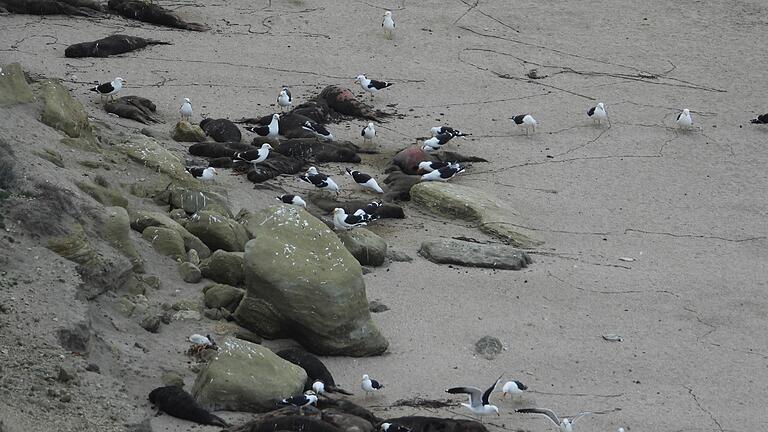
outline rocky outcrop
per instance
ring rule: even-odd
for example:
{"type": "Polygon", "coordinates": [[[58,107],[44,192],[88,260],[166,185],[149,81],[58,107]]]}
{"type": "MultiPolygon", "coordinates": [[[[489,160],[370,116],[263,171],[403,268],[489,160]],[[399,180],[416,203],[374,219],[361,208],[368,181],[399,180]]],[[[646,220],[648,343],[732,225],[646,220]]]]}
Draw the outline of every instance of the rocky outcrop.
{"type": "Polygon", "coordinates": [[[303,209],[288,205],[278,205],[247,216],[245,224],[253,240],[247,243],[245,253],[245,278],[247,290],[245,297],[236,311],[235,318],[243,326],[259,333],[265,329],[260,322],[264,311],[271,312],[274,334],[261,334],[269,338],[289,334],[310,351],[322,355],[368,356],[380,354],[386,350],[388,343],[371,320],[360,264],[344,247],[340,240],[324,223],[312,216],[303,209]]]}
{"type": "Polygon", "coordinates": [[[443,239],[439,240],[432,240],[422,243],[419,253],[429,260],[436,263],[455,264],[472,267],[482,267],[500,269],[519,270],[531,264],[532,260],[526,252],[507,245],[499,244],[490,244],[452,239],[443,239]]]}
{"type": "Polygon", "coordinates": [[[231,252],[236,251],[242,252],[249,237],[244,226],[233,220],[214,212],[204,210],[196,213],[192,216],[186,226],[186,229],[205,243],[213,251],[220,249],[231,252]]]}
{"type": "Polygon", "coordinates": [[[237,286],[242,284],[244,280],[243,259],[243,252],[228,252],[220,249],[215,251],[212,255],[201,263],[200,267],[203,277],[224,284],[237,286]]]}
{"type": "Polygon", "coordinates": [[[228,337],[219,342],[219,352],[204,367],[197,376],[192,392],[196,399],[203,407],[213,410],[221,410],[259,412],[274,410],[277,400],[299,394],[303,391],[305,381],[307,377],[305,371],[300,367],[282,359],[266,348],[243,340],[228,337]]]}
{"type": "Polygon", "coordinates": [[[339,232],[337,235],[347,249],[358,261],[362,266],[379,266],[383,264],[386,258],[387,244],[385,240],[376,234],[364,228],[360,228],[354,230],[339,232]]]}
{"type": "Polygon", "coordinates": [[[451,217],[465,220],[477,225],[478,229],[489,234],[496,236],[517,247],[528,248],[539,246],[543,243],[536,240],[523,233],[524,229],[518,227],[522,224],[516,211],[497,202],[497,200],[482,190],[466,186],[441,182],[423,182],[412,187],[410,191],[411,199],[417,204],[444,217],[451,217]]]}
{"type": "Polygon", "coordinates": [[[17,62],[3,67],[3,72],[0,76],[0,106],[5,107],[17,104],[33,102],[34,96],[32,89],[27,82],[23,71],[21,67],[17,62]]]}

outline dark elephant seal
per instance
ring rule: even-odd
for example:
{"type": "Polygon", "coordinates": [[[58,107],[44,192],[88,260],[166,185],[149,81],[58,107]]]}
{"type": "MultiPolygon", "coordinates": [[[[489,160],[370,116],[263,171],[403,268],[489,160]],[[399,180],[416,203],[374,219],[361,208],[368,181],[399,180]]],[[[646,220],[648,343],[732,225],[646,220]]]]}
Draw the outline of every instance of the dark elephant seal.
{"type": "Polygon", "coordinates": [[[107,102],[104,106],[105,111],[116,115],[122,118],[128,118],[145,124],[160,123],[163,121],[153,115],[156,110],[156,105],[148,99],[137,96],[125,96],[113,101],[107,102]]]}
{"type": "Polygon", "coordinates": [[[0,0],[0,8],[4,9],[11,13],[41,15],[61,15],[84,16],[94,17],[99,15],[102,10],[101,5],[95,1],[85,0],[0,0]]]}
{"type": "Polygon", "coordinates": [[[345,432],[338,428],[327,422],[306,416],[298,416],[294,415],[292,416],[276,417],[252,421],[233,428],[227,429],[228,432],[268,432],[289,431],[312,432],[345,432]]]}
{"type": "Polygon", "coordinates": [[[109,0],[108,5],[109,9],[127,18],[164,26],[195,31],[206,31],[208,28],[202,24],[186,22],[171,11],[161,7],[153,3],[142,0],[109,0]]]}
{"type": "Polygon", "coordinates": [[[287,156],[291,156],[300,159],[322,163],[325,162],[337,162],[360,163],[361,159],[357,152],[360,148],[348,141],[342,141],[326,142],[320,141],[314,138],[299,138],[282,140],[276,148],[277,151],[287,156]]]}
{"type": "Polygon", "coordinates": [[[213,138],[217,142],[240,142],[242,138],[242,134],[239,128],[231,121],[227,119],[213,119],[207,118],[201,121],[199,125],[207,135],[213,138]]]}
{"type": "Polygon", "coordinates": [[[151,39],[145,39],[140,37],[123,35],[114,35],[94,41],[78,43],[70,46],[65,49],[65,56],[70,58],[89,57],[106,57],[113,55],[120,54],[143,48],[149,45],[169,45],[172,43],[151,39]]]}
{"type": "Polygon", "coordinates": [[[224,420],[202,408],[191,395],[181,388],[174,386],[158,387],[151,391],[148,397],[151,403],[157,406],[159,410],[175,417],[195,422],[201,424],[225,427],[229,426],[224,420]]]}
{"type": "Polygon", "coordinates": [[[485,426],[477,421],[470,420],[417,416],[408,416],[384,420],[384,423],[388,423],[399,428],[405,427],[412,432],[488,432],[485,426]]]}
{"type": "Polygon", "coordinates": [[[297,365],[304,369],[308,377],[305,389],[312,389],[313,383],[318,380],[322,382],[327,392],[338,392],[344,394],[350,395],[351,393],[337,387],[331,373],[319,358],[308,352],[302,349],[296,348],[289,348],[276,352],[275,354],[287,361],[297,365]]]}

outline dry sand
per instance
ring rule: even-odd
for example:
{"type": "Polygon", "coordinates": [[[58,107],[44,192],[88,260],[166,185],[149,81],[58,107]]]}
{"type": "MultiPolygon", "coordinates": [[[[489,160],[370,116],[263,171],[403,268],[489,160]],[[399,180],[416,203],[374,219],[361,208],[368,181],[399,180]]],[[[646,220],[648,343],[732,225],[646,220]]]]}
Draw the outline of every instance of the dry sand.
{"type": "MultiPolygon", "coordinates": [[[[87,90],[89,82],[123,76],[129,83],[124,93],[150,97],[168,123],[154,129],[170,129],[182,97],[193,99],[196,121],[202,115],[236,118],[268,114],[280,85],[290,85],[297,103],[328,84],[350,85],[358,73],[395,82],[374,103],[408,115],[380,126],[377,141],[383,152],[392,152],[425,135],[431,125],[448,124],[473,133],[457,150],[492,160],[490,164],[476,164],[455,182],[492,191],[518,211],[545,246],[534,252],[535,265],[521,272],[450,268],[431,264],[415,254],[422,239],[460,235],[486,238],[471,227],[428,215],[409,205],[405,221],[385,221],[372,228],[387,239],[391,248],[415,257],[412,263],[393,263],[366,276],[369,299],[379,299],[392,309],[373,317],[392,344],[386,356],[360,359],[326,359],[341,386],[357,390],[363,372],[381,380],[387,389],[362,404],[382,408],[403,397],[445,398],[444,387],[463,384],[485,386],[501,373],[530,385],[525,405],[545,406],[567,415],[586,410],[610,412],[580,420],[578,430],[729,431],[757,429],[765,424],[760,414],[768,403],[768,339],[766,335],[768,236],[766,218],[768,129],[750,126],[747,120],[766,110],[764,73],[768,60],[761,48],[768,23],[768,8],[763,1],[584,1],[482,2],[443,1],[403,2],[280,1],[160,2],[183,16],[212,26],[207,34],[170,30],[116,18],[97,20],[56,17],[7,16],[0,19],[5,42],[0,63],[20,62],[29,72],[63,78],[93,116],[133,132],[140,124],[107,116],[87,90]],[[107,59],[65,59],[62,52],[67,45],[115,33],[157,38],[175,43],[107,59]],[[485,334],[500,338],[507,349],[492,362],[473,355],[473,343],[485,334]],[[526,138],[506,119],[521,112],[531,112],[541,123],[535,135],[526,138]],[[598,101],[605,101],[612,127],[594,127],[584,112],[598,101]],[[696,130],[682,134],[672,128],[676,114],[684,107],[692,109],[696,130]],[[392,9],[398,27],[394,41],[384,39],[380,24],[384,8],[392,9]],[[623,335],[623,343],[610,343],[600,337],[608,332],[623,335]],[[533,70],[544,79],[533,81],[525,76],[533,70]]],[[[273,204],[274,190],[255,190],[244,178],[227,175],[221,185],[230,189],[233,208],[253,210],[273,204]]],[[[549,430],[547,419],[512,413],[516,405],[501,401],[501,418],[491,420],[494,429],[549,430]]],[[[156,365],[144,376],[127,379],[128,393],[139,407],[128,415],[137,421],[150,413],[142,399],[158,382],[156,365]]],[[[169,327],[150,348],[181,345],[188,328],[169,327]]],[[[152,419],[154,431],[186,431],[190,424],[163,416],[152,419]]],[[[336,138],[357,140],[362,121],[331,126],[336,138]]],[[[291,177],[269,182],[290,191],[309,190],[291,177]]],[[[395,410],[390,412],[464,416],[461,407],[441,411],[395,410]]],[[[171,348],[162,358],[183,366],[184,360],[171,348]]],[[[334,174],[344,167],[330,164],[322,169],[334,174]]],[[[134,361],[137,369],[148,367],[139,355],[134,361]]],[[[158,263],[149,272],[164,270],[158,263]]]]}

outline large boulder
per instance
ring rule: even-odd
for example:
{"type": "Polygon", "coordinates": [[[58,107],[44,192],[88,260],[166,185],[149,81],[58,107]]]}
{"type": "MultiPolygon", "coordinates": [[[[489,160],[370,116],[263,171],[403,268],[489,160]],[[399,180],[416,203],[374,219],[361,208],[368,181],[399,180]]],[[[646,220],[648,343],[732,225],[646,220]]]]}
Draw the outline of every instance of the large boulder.
{"type": "Polygon", "coordinates": [[[146,240],[150,242],[158,253],[165,256],[170,256],[178,260],[184,261],[186,258],[186,253],[183,240],[179,234],[174,229],[159,227],[147,227],[142,233],[142,237],[146,240]]]}
{"type": "Polygon", "coordinates": [[[191,393],[201,405],[210,410],[222,410],[256,412],[265,412],[275,409],[277,400],[302,393],[307,376],[305,371],[300,367],[284,360],[268,349],[256,344],[239,339],[228,337],[219,342],[219,352],[203,368],[198,375],[191,393]]]}
{"type": "Polygon", "coordinates": [[[58,81],[52,80],[48,80],[43,82],[39,89],[39,94],[44,102],[44,106],[42,114],[41,121],[45,124],[63,132],[72,138],[76,138],[90,134],[90,126],[87,113],[82,104],[72,97],[67,89],[62,86],[58,81]]]}
{"type": "Polygon", "coordinates": [[[519,228],[523,223],[517,212],[510,208],[499,204],[496,199],[482,190],[466,186],[444,182],[422,182],[412,187],[410,191],[411,199],[417,204],[441,216],[452,217],[469,221],[477,225],[480,230],[503,239],[513,245],[522,248],[529,248],[538,246],[543,243],[523,234],[523,229],[519,228]]]}
{"type": "Polygon", "coordinates": [[[387,244],[385,240],[376,234],[364,228],[360,228],[337,233],[339,238],[347,249],[358,261],[362,266],[379,266],[383,264],[386,258],[387,244]]]}
{"type": "Polygon", "coordinates": [[[153,138],[142,135],[131,135],[129,136],[124,136],[116,142],[115,148],[129,157],[149,168],[154,169],[169,176],[169,177],[175,180],[194,182],[194,178],[187,172],[185,166],[181,163],[180,159],[162,146],[153,138]]]}
{"type": "Polygon", "coordinates": [[[225,308],[233,311],[243,298],[245,291],[242,289],[223,284],[216,284],[205,287],[204,289],[204,302],[206,307],[216,309],[225,308]]]}
{"type": "Polygon", "coordinates": [[[4,107],[22,103],[28,103],[34,101],[34,96],[31,88],[27,82],[24,72],[18,63],[14,63],[4,67],[1,75],[0,73],[0,106],[4,107]]]}
{"type": "Polygon", "coordinates": [[[172,219],[164,213],[142,210],[134,210],[129,213],[131,228],[139,232],[143,232],[148,227],[152,226],[169,228],[175,230],[182,238],[184,242],[185,248],[188,251],[193,249],[197,251],[197,255],[201,258],[205,258],[211,255],[211,250],[198,238],[190,233],[180,224],[172,219]]]}
{"type": "Polygon", "coordinates": [[[206,211],[200,211],[191,216],[186,228],[189,232],[200,239],[212,250],[221,249],[227,251],[237,251],[242,252],[246,243],[249,238],[245,227],[236,221],[221,215],[218,213],[205,210],[206,211]]]}
{"type": "Polygon", "coordinates": [[[244,223],[253,240],[247,243],[245,253],[245,269],[246,295],[235,313],[235,318],[246,327],[258,319],[257,311],[249,311],[249,305],[265,306],[259,302],[245,301],[251,298],[261,300],[276,311],[278,316],[282,318],[281,329],[293,337],[307,349],[321,355],[369,356],[383,353],[389,345],[371,320],[360,264],[346,249],[339,239],[324,223],[301,208],[289,205],[278,205],[247,216],[244,223]]]}
{"type": "Polygon", "coordinates": [[[507,245],[478,243],[453,239],[442,239],[440,240],[432,240],[422,243],[419,253],[430,261],[437,263],[455,264],[472,267],[483,267],[499,269],[519,270],[528,266],[533,261],[526,252],[507,245]]]}
{"type": "Polygon", "coordinates": [[[200,267],[203,277],[221,283],[229,285],[240,285],[244,282],[243,259],[243,252],[228,252],[220,249],[215,251],[212,255],[201,263],[200,267]]]}
{"type": "Polygon", "coordinates": [[[186,121],[180,121],[175,126],[171,132],[174,140],[182,142],[202,142],[206,140],[206,134],[198,125],[194,125],[186,121]]]}
{"type": "Polygon", "coordinates": [[[190,215],[202,210],[214,212],[231,218],[232,214],[228,207],[226,196],[210,191],[195,190],[184,188],[175,188],[170,191],[168,202],[172,209],[181,209],[190,215]]]}

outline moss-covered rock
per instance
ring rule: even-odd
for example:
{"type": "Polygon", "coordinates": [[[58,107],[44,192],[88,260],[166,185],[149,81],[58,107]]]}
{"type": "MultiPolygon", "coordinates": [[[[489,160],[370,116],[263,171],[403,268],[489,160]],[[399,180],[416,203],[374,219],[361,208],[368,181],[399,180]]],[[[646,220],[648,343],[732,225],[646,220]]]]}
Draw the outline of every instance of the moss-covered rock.
{"type": "Polygon", "coordinates": [[[146,240],[150,242],[158,253],[165,256],[170,256],[183,262],[186,258],[186,252],[183,239],[176,231],[170,228],[158,227],[147,227],[142,233],[142,237],[146,240]]]}
{"type": "Polygon", "coordinates": [[[156,226],[170,228],[178,232],[184,241],[185,249],[188,251],[192,249],[196,250],[199,257],[204,258],[208,257],[211,253],[209,248],[198,238],[190,233],[181,225],[163,213],[143,210],[133,210],[129,213],[131,228],[139,232],[143,232],[147,227],[156,226]]]}
{"type": "Polygon", "coordinates": [[[213,252],[210,257],[202,261],[200,267],[203,277],[224,284],[238,286],[244,283],[243,252],[228,252],[220,249],[213,252]]]}
{"type": "Polygon", "coordinates": [[[242,289],[223,284],[215,284],[209,286],[204,289],[204,301],[206,307],[215,309],[224,308],[234,311],[246,292],[242,289]]]}
{"type": "Polygon", "coordinates": [[[143,261],[137,250],[130,236],[130,230],[129,217],[125,208],[119,206],[105,207],[106,215],[106,219],[102,227],[102,235],[112,246],[131,261],[134,272],[143,273],[144,269],[143,261]]]}
{"type": "Polygon", "coordinates": [[[364,228],[360,228],[348,231],[338,232],[337,235],[347,249],[358,261],[361,265],[368,266],[379,266],[383,264],[385,260],[387,251],[387,244],[385,240],[376,234],[364,228]]]}
{"type": "Polygon", "coordinates": [[[28,83],[21,67],[17,62],[3,67],[3,72],[0,76],[0,106],[5,107],[17,104],[34,102],[34,95],[32,89],[28,83]]]}
{"type": "Polygon", "coordinates": [[[204,210],[194,214],[186,225],[186,229],[201,240],[212,250],[221,249],[227,251],[237,251],[242,252],[246,243],[249,239],[248,234],[244,226],[230,218],[221,215],[215,212],[204,210]]]}
{"type": "Polygon", "coordinates": [[[96,267],[99,263],[98,254],[88,239],[82,225],[76,224],[69,235],[51,238],[48,241],[47,247],[64,258],[87,267],[96,267]]]}
{"type": "Polygon", "coordinates": [[[183,280],[188,283],[195,283],[199,282],[202,278],[202,274],[200,269],[195,265],[189,262],[184,262],[179,265],[179,272],[183,280]]]}
{"type": "Polygon", "coordinates": [[[100,203],[107,206],[118,206],[128,209],[128,201],[119,191],[86,181],[76,181],[75,184],[83,191],[100,203]]]}
{"type": "Polygon", "coordinates": [[[231,218],[232,214],[228,206],[226,196],[213,192],[194,189],[182,188],[174,188],[169,191],[168,203],[172,209],[181,209],[190,215],[204,210],[231,218]]]}
{"type": "Polygon", "coordinates": [[[192,124],[186,121],[179,121],[174,127],[171,132],[172,137],[175,141],[184,142],[203,142],[207,138],[204,131],[197,125],[192,124]]]}
{"type": "Polygon", "coordinates": [[[61,168],[65,167],[62,156],[60,153],[54,150],[45,148],[41,151],[33,151],[34,154],[43,159],[48,161],[61,168]]]}
{"type": "Polygon", "coordinates": [[[38,93],[44,103],[41,121],[45,124],[61,131],[72,138],[86,137],[92,134],[86,111],[82,104],[71,96],[68,90],[55,80],[46,80],[39,87],[38,93]]]}
{"type": "Polygon", "coordinates": [[[142,135],[125,136],[115,144],[116,149],[125,154],[132,159],[148,167],[156,170],[178,180],[191,180],[193,178],[186,170],[180,159],[164,148],[154,139],[143,135],[142,135]]]}

